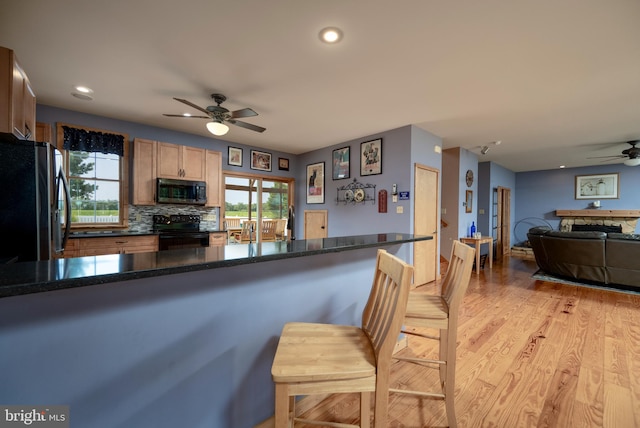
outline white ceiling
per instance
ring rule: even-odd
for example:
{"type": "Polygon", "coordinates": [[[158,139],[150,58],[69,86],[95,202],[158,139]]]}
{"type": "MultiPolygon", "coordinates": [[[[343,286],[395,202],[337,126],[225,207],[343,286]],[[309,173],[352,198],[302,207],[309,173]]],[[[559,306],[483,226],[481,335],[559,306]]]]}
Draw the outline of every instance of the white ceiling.
{"type": "Polygon", "coordinates": [[[459,146],[479,153],[480,147],[501,139],[481,160],[491,160],[514,171],[522,171],[601,164],[586,157],[616,155],[629,146],[624,141],[640,139],[640,0],[452,0],[234,0],[114,0],[97,2],[82,0],[0,0],[0,45],[14,49],[29,76],[39,103],[211,137],[203,119],[166,118],[162,113],[199,113],[171,98],[184,98],[203,107],[214,104],[209,95],[217,91],[229,97],[224,106],[232,110],[251,106],[260,115],[244,121],[268,128],[263,134],[232,126],[224,140],[297,154],[411,124],[442,137],[444,149],[459,146]],[[344,42],[333,46],[320,43],[317,32],[325,26],[339,26],[344,31],[344,42]],[[94,101],[83,101],[69,95],[79,83],[93,88],[94,101]]]}

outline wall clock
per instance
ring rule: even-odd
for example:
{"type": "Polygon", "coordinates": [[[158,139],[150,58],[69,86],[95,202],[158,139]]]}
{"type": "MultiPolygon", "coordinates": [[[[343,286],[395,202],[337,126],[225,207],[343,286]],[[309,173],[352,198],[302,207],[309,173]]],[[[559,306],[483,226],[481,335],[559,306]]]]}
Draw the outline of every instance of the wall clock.
{"type": "Polygon", "coordinates": [[[468,187],[471,187],[473,183],[474,177],[473,171],[471,170],[467,170],[466,175],[466,183],[468,187]]]}

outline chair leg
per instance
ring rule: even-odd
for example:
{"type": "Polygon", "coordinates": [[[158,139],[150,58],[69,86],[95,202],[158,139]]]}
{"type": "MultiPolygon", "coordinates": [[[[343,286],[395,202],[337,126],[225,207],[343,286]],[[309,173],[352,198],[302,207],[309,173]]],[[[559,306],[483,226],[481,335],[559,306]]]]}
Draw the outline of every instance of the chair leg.
{"type": "Polygon", "coordinates": [[[455,409],[454,393],[455,387],[456,350],[456,337],[455,332],[449,335],[450,331],[445,331],[443,336],[445,339],[443,344],[441,341],[441,350],[444,349],[446,365],[442,365],[440,369],[441,379],[444,373],[445,380],[444,378],[443,392],[445,396],[445,404],[448,422],[450,428],[457,428],[457,423],[455,409]]]}
{"type": "Polygon", "coordinates": [[[371,404],[371,392],[360,392],[360,428],[370,428],[371,404]]]}
{"type": "Polygon", "coordinates": [[[275,428],[292,428],[293,415],[290,415],[291,410],[294,409],[292,400],[296,397],[289,397],[288,392],[288,384],[276,383],[275,390],[275,428]]]}
{"type": "Polygon", "coordinates": [[[374,419],[374,428],[388,428],[388,385],[384,389],[380,388],[376,388],[375,396],[374,419]]]}
{"type": "Polygon", "coordinates": [[[440,364],[439,369],[440,380],[441,388],[444,390],[447,378],[447,370],[450,365],[449,363],[448,354],[449,349],[448,344],[448,330],[444,329],[440,329],[439,350],[439,357],[440,361],[446,362],[446,364],[440,364]]]}

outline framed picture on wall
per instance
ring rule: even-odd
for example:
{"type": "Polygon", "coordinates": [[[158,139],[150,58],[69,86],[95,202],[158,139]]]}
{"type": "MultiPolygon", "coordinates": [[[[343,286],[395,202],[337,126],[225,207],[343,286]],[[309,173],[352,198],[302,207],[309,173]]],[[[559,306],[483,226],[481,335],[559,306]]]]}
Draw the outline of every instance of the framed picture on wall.
{"type": "Polygon", "coordinates": [[[347,178],[350,178],[350,147],[346,147],[342,148],[333,150],[332,155],[332,179],[335,180],[347,178]]]}
{"type": "Polygon", "coordinates": [[[619,199],[619,173],[612,173],[610,174],[580,175],[576,176],[575,187],[575,199],[619,199]]]}
{"type": "Polygon", "coordinates": [[[473,191],[471,190],[466,190],[465,207],[465,213],[472,213],[473,195],[473,191]]]}
{"type": "Polygon", "coordinates": [[[363,176],[382,174],[382,138],[370,141],[361,143],[360,156],[360,164],[361,168],[360,175],[363,176]]]}
{"type": "Polygon", "coordinates": [[[251,152],[251,163],[250,165],[251,169],[265,171],[272,171],[272,155],[269,153],[253,150],[251,152]]]}
{"type": "Polygon", "coordinates": [[[243,151],[241,148],[229,147],[228,150],[228,165],[242,167],[243,155],[243,151]]]}
{"type": "Polygon", "coordinates": [[[279,160],[278,164],[279,170],[289,171],[289,159],[287,158],[279,158],[279,160]]]}
{"type": "Polygon", "coordinates": [[[325,165],[324,161],[307,165],[307,175],[306,198],[307,204],[323,204],[325,200],[325,183],[324,177],[325,165]]]}

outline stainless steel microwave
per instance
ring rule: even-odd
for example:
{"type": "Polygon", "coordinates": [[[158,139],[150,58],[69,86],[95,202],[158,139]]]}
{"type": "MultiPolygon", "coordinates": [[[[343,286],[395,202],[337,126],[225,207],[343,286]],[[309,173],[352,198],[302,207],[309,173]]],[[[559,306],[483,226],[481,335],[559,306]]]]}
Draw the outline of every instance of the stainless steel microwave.
{"type": "Polygon", "coordinates": [[[198,181],[180,180],[159,178],[157,180],[157,203],[183,204],[204,205],[206,202],[206,182],[198,181]]]}

